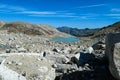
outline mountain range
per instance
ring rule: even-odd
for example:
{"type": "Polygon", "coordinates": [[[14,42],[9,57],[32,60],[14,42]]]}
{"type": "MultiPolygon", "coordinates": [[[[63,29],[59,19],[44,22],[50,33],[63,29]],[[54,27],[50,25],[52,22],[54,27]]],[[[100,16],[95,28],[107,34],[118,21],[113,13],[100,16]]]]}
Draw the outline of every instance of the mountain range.
{"type": "Polygon", "coordinates": [[[66,27],[68,26],[58,27],[57,30],[58,30],[65,33],[75,36],[80,37],[84,37],[91,36],[91,38],[100,38],[104,37],[109,33],[113,33],[120,32],[120,21],[115,23],[114,23],[110,25],[100,28],[92,29],[87,28],[83,29],[74,28],[66,27]]]}
{"type": "Polygon", "coordinates": [[[57,29],[62,32],[72,35],[77,37],[88,36],[93,35],[96,31],[100,30],[98,28],[94,29],[85,28],[85,29],[72,28],[70,27],[64,26],[62,27],[58,27],[57,29]]]}
{"type": "Polygon", "coordinates": [[[111,33],[113,33],[120,32],[120,21],[115,23],[101,28],[91,29],[87,28],[83,29],[73,28],[65,26],[61,27],[55,28],[49,25],[45,24],[34,24],[23,22],[11,22],[7,23],[9,22],[0,21],[0,30],[7,30],[10,34],[11,32],[18,33],[23,33],[29,35],[35,35],[50,36],[57,36],[57,37],[61,36],[61,37],[73,35],[73,36],[80,37],[85,36],[83,37],[91,36],[91,38],[101,38],[106,36],[106,34],[111,33]]]}

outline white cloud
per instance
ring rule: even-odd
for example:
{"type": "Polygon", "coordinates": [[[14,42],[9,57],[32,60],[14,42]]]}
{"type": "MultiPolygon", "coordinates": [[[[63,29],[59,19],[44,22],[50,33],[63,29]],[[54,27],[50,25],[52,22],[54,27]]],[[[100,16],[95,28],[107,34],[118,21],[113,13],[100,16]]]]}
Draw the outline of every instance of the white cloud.
{"type": "Polygon", "coordinates": [[[69,13],[65,11],[38,11],[30,10],[26,8],[18,6],[14,6],[5,4],[0,4],[0,13],[13,14],[24,14],[30,16],[28,15],[32,16],[45,17],[77,17],[73,15],[76,15],[73,13],[69,13]]]}
{"type": "Polygon", "coordinates": [[[74,13],[67,12],[57,11],[26,11],[28,10],[24,11],[16,12],[18,14],[25,14],[29,16],[42,17],[70,17],[68,18],[72,17],[71,18],[75,17],[79,17],[74,13]]]}
{"type": "Polygon", "coordinates": [[[77,7],[78,8],[89,8],[96,7],[105,6],[107,4],[98,4],[94,5],[90,5],[77,7]]]}
{"type": "MultiPolygon", "coordinates": [[[[23,14],[28,16],[41,17],[53,17],[66,18],[70,18],[74,19],[72,18],[81,19],[93,19],[98,16],[100,15],[97,14],[89,14],[91,13],[86,14],[82,14],[74,13],[70,11],[38,11],[30,10],[26,8],[18,6],[7,5],[1,4],[0,5],[0,13],[13,14],[23,14]]],[[[102,6],[106,4],[96,4],[98,5],[94,5],[82,6],[78,8],[86,8],[93,7],[102,6]]]]}
{"type": "Polygon", "coordinates": [[[80,19],[88,19],[88,17],[86,16],[81,16],[80,19]]]}
{"type": "Polygon", "coordinates": [[[96,19],[96,17],[90,16],[79,16],[78,20],[79,19],[87,20],[90,19],[96,19]]]}
{"type": "Polygon", "coordinates": [[[1,4],[0,3],[0,8],[5,8],[6,6],[7,5],[1,4]]]}
{"type": "Polygon", "coordinates": [[[17,11],[22,11],[27,10],[25,8],[17,6],[15,7],[16,6],[12,6],[7,9],[9,9],[17,11]]]}
{"type": "Polygon", "coordinates": [[[120,14],[106,14],[103,16],[107,16],[115,19],[120,19],[120,14]]]}
{"type": "Polygon", "coordinates": [[[47,15],[54,14],[58,14],[56,12],[48,11],[20,11],[22,12],[17,12],[17,13],[21,14],[25,14],[38,15],[47,15]]]}
{"type": "Polygon", "coordinates": [[[55,15],[58,17],[63,17],[74,18],[79,16],[71,15],[55,15]]]}
{"type": "Polygon", "coordinates": [[[0,4],[0,9],[6,11],[22,11],[26,10],[24,7],[16,6],[7,5],[3,4],[0,4]]]}
{"type": "Polygon", "coordinates": [[[115,17],[120,17],[120,14],[105,14],[106,16],[115,17]]]}
{"type": "Polygon", "coordinates": [[[79,14],[79,17],[77,18],[82,19],[96,19],[96,17],[102,16],[99,14],[92,13],[88,13],[86,14],[79,14]]]}
{"type": "Polygon", "coordinates": [[[120,12],[120,8],[112,8],[111,11],[114,12],[120,12]]]}
{"type": "Polygon", "coordinates": [[[40,17],[54,17],[67,18],[74,18],[79,16],[69,15],[64,15],[60,14],[52,15],[46,15],[42,14],[44,15],[30,15],[28,16],[40,17]]]}
{"type": "Polygon", "coordinates": [[[89,13],[85,14],[78,14],[82,16],[86,16],[93,17],[100,16],[100,14],[92,13],[89,13]]]}
{"type": "Polygon", "coordinates": [[[119,19],[120,19],[120,17],[114,17],[112,18],[119,19]]]}

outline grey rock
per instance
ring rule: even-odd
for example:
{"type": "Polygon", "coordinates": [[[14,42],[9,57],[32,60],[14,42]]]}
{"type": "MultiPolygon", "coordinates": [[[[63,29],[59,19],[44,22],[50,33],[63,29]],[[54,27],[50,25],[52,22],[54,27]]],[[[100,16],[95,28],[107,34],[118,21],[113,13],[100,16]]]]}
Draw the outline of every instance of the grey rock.
{"type": "Polygon", "coordinates": [[[92,46],[94,50],[105,49],[106,46],[105,43],[104,43],[100,41],[97,42],[97,43],[92,46]]]}
{"type": "Polygon", "coordinates": [[[24,64],[20,62],[18,63],[15,64],[21,66],[22,64],[24,64]]]}
{"type": "Polygon", "coordinates": [[[18,48],[20,48],[20,45],[15,45],[16,50],[18,48]]]}
{"type": "Polygon", "coordinates": [[[55,64],[52,65],[53,68],[57,68],[58,66],[55,64]]]}
{"type": "Polygon", "coordinates": [[[46,58],[54,62],[55,63],[65,64],[70,61],[65,55],[59,54],[53,54],[55,55],[50,55],[46,56],[46,58]]]}
{"type": "Polygon", "coordinates": [[[75,56],[70,59],[79,66],[81,65],[85,65],[87,62],[88,64],[90,60],[94,60],[95,58],[96,57],[92,54],[80,52],[80,53],[75,54],[75,56]]]}
{"type": "Polygon", "coordinates": [[[2,62],[5,58],[6,57],[0,57],[0,65],[2,62]]]}
{"type": "Polygon", "coordinates": [[[56,52],[60,52],[60,50],[56,48],[54,48],[53,51],[56,52]]]}
{"type": "Polygon", "coordinates": [[[85,53],[90,53],[90,54],[94,51],[93,47],[88,47],[85,51],[85,53]]]}
{"type": "Polygon", "coordinates": [[[106,49],[105,53],[106,57],[108,60],[109,64],[109,68],[112,75],[116,78],[120,80],[120,33],[111,33],[107,35],[106,40],[106,49]]]}
{"type": "Polygon", "coordinates": [[[67,48],[63,48],[62,51],[61,49],[62,53],[66,54],[70,53],[70,49],[71,50],[69,47],[65,47],[67,48]]]}
{"type": "Polygon", "coordinates": [[[28,51],[24,48],[22,47],[17,49],[19,53],[28,51]]]}
{"type": "Polygon", "coordinates": [[[11,51],[11,49],[6,49],[6,53],[10,53],[11,51]]]}
{"type": "Polygon", "coordinates": [[[61,73],[65,73],[75,71],[73,70],[78,70],[78,68],[76,64],[71,65],[67,64],[57,64],[57,66],[56,71],[61,73]]]}

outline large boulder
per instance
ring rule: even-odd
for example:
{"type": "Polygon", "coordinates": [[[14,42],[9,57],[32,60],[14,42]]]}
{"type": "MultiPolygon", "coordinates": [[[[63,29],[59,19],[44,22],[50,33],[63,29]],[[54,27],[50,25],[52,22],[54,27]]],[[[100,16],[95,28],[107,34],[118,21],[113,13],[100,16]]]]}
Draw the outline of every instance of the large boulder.
{"type": "Polygon", "coordinates": [[[42,58],[37,54],[13,54],[15,55],[10,55],[10,56],[6,58],[6,60],[2,62],[2,65],[0,65],[0,75],[1,75],[3,80],[54,80],[55,78],[55,69],[52,68],[52,66],[51,62],[46,59],[42,57],[42,58]],[[6,74],[8,75],[5,75],[6,74]]]}
{"type": "Polygon", "coordinates": [[[94,50],[104,50],[105,48],[105,43],[104,43],[101,41],[98,42],[92,46],[94,50]]]}
{"type": "Polygon", "coordinates": [[[81,66],[79,65],[83,66],[87,63],[88,63],[96,58],[95,57],[93,54],[80,52],[80,53],[75,54],[74,57],[71,58],[71,61],[75,63],[79,66],[81,66]]]}
{"type": "Polygon", "coordinates": [[[120,80],[120,33],[111,33],[107,35],[106,40],[106,49],[105,53],[107,60],[108,58],[109,65],[109,69],[112,75],[119,80],[120,80]]]}
{"type": "Polygon", "coordinates": [[[61,54],[53,54],[55,55],[50,55],[46,56],[47,59],[54,63],[65,64],[69,62],[70,61],[69,58],[68,59],[65,55],[61,54]]]}
{"type": "Polygon", "coordinates": [[[87,53],[91,53],[95,50],[91,47],[88,47],[87,49],[87,53]]]}
{"type": "Polygon", "coordinates": [[[71,64],[73,65],[69,64],[55,64],[58,66],[54,69],[56,69],[56,76],[60,76],[61,74],[70,73],[71,73],[78,70],[78,68],[76,64],[71,64]]]}

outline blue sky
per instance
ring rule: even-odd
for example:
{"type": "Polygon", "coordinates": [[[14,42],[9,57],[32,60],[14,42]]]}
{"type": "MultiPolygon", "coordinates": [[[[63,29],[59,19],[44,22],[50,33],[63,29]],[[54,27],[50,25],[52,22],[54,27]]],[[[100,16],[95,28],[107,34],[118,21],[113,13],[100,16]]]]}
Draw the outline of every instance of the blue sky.
{"type": "Polygon", "coordinates": [[[48,24],[54,26],[54,27],[67,26],[81,28],[96,28],[106,26],[115,22],[120,21],[120,0],[0,0],[0,20],[7,21],[7,22],[18,21],[22,21],[34,23],[41,24],[48,24]]]}

